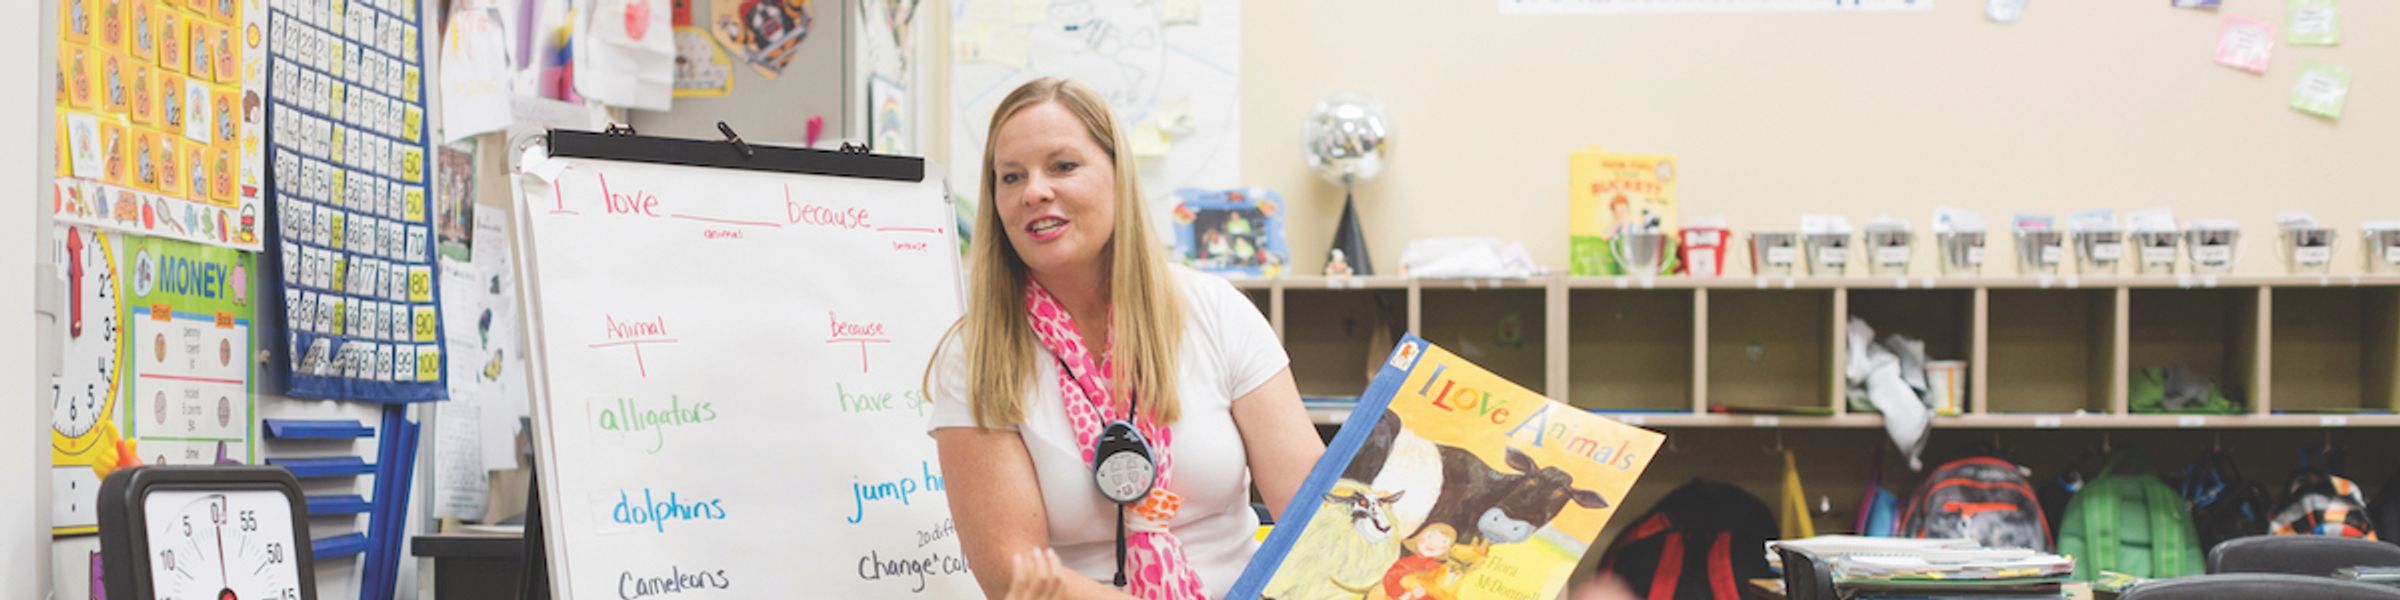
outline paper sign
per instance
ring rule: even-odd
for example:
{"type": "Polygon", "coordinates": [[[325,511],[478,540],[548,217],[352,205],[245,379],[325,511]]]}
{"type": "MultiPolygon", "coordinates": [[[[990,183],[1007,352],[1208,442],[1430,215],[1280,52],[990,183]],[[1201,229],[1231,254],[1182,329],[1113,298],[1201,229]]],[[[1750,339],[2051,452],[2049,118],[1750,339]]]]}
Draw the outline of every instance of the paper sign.
{"type": "Polygon", "coordinates": [[[2274,46],[2275,27],[2272,23],[2236,15],[2226,15],[2215,52],[2215,61],[2220,64],[2246,71],[2263,74],[2269,66],[2274,46]]]}
{"type": "Polygon", "coordinates": [[[440,89],[444,108],[442,122],[443,141],[452,142],[485,132],[500,130],[508,125],[509,113],[508,97],[513,71],[503,16],[494,8],[471,8],[462,6],[452,16],[451,24],[445,31],[441,50],[440,89]]]}
{"type": "Polygon", "coordinates": [[[2288,43],[2295,45],[2331,46],[2337,44],[2337,0],[2289,0],[2287,24],[2288,43]]]}
{"type": "Polygon", "coordinates": [[[2295,109],[2330,119],[2339,119],[2346,100],[2350,77],[2348,69],[2309,61],[2304,63],[2303,69],[2296,81],[2292,93],[2291,106],[2295,109]]]}
{"type": "Polygon", "coordinates": [[[693,97],[719,97],[732,93],[733,83],[731,62],[710,38],[706,30],[695,27],[679,27],[674,30],[677,53],[674,84],[674,96],[678,98],[693,97]]]}

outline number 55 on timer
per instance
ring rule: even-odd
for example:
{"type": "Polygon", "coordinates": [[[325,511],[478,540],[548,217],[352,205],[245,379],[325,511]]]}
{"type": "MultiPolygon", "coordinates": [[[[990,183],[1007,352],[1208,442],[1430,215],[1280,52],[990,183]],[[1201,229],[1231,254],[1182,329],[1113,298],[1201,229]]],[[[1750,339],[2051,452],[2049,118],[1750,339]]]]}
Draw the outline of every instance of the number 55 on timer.
{"type": "Polygon", "coordinates": [[[235,466],[141,466],[114,472],[100,488],[100,527],[106,595],[112,598],[154,598],[162,600],[316,600],[313,575],[313,555],[305,530],[302,490],[288,471],[275,467],[235,466]]]}

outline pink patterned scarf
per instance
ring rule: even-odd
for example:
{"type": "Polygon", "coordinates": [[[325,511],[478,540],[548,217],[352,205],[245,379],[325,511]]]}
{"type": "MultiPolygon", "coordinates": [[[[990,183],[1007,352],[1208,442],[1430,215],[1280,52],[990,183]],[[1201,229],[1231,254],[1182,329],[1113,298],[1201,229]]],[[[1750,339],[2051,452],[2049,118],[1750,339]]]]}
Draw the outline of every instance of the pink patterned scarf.
{"type": "MultiPolygon", "coordinates": [[[[1144,500],[1130,507],[1125,517],[1128,535],[1126,572],[1129,594],[1149,600],[1193,600],[1205,598],[1205,587],[1186,561],[1180,542],[1167,527],[1182,502],[1180,496],[1168,490],[1173,484],[1172,432],[1146,416],[1134,419],[1136,426],[1151,444],[1158,470],[1158,484],[1144,500]]],[[[1111,399],[1113,363],[1104,356],[1097,363],[1074,326],[1073,318],[1051,294],[1029,278],[1026,295],[1029,321],[1041,344],[1069,368],[1059,373],[1059,385],[1066,413],[1085,464],[1092,464],[1097,440],[1114,405],[1111,399]]]]}

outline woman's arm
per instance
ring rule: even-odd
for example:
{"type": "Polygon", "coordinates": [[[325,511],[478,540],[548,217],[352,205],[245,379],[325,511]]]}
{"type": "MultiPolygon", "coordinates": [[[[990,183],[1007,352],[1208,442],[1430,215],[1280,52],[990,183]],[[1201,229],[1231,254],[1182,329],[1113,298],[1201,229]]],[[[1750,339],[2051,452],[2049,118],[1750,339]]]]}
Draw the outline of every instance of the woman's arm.
{"type": "MultiPolygon", "coordinates": [[[[1014,576],[1011,557],[1032,556],[1049,548],[1046,509],[1030,455],[1019,432],[948,426],[934,432],[951,511],[961,545],[979,585],[987,598],[1008,598],[1014,576]]],[[[1131,597],[1071,571],[1060,583],[1057,599],[1127,599],[1131,597]]]]}
{"type": "Polygon", "coordinates": [[[1288,503],[1324,451],[1324,445],[1301,402],[1288,366],[1254,390],[1234,401],[1232,405],[1233,417],[1244,444],[1252,477],[1270,511],[1280,521],[1288,503]]]}

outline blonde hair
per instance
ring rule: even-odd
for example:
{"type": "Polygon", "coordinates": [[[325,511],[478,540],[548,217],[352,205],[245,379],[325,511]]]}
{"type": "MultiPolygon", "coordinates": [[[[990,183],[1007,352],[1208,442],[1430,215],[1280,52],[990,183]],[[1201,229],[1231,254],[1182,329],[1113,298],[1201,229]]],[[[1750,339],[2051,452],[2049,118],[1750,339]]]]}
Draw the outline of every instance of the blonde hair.
{"type": "Polygon", "coordinates": [[[1024,301],[1029,270],[1010,242],[996,202],[995,146],[1001,126],[1021,111],[1052,102],[1074,115],[1114,166],[1116,200],[1112,237],[1102,248],[1110,297],[1110,357],[1114,362],[1112,398],[1134,393],[1142,409],[1161,425],[1180,418],[1180,404],[1174,385],[1185,312],[1168,267],[1153,239],[1152,224],[1140,192],[1136,161],[1118,149],[1128,147],[1124,133],[1103,97],[1084,85],[1056,78],[1041,78],[1018,87],[1002,100],[990,121],[982,160],[978,215],[967,253],[969,275],[966,313],[945,336],[960,336],[966,357],[969,401],[977,425],[988,428],[1017,425],[1024,421],[1026,399],[1034,388],[1034,356],[1039,342],[1028,321],[1024,301]]]}

